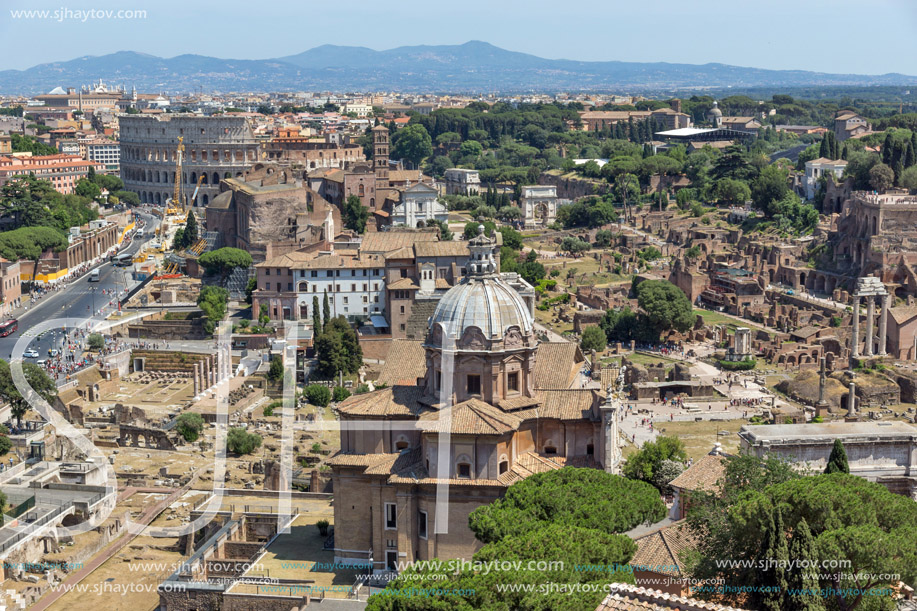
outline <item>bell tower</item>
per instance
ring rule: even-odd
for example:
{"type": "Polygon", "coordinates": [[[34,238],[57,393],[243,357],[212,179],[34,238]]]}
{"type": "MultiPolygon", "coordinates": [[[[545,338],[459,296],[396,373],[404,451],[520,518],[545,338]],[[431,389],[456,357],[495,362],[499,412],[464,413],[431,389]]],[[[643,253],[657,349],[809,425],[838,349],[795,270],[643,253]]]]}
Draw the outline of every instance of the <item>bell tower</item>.
{"type": "Polygon", "coordinates": [[[388,171],[389,161],[389,132],[388,128],[381,124],[373,128],[372,132],[373,140],[373,164],[376,182],[375,186],[376,190],[389,188],[389,175],[388,171]]]}

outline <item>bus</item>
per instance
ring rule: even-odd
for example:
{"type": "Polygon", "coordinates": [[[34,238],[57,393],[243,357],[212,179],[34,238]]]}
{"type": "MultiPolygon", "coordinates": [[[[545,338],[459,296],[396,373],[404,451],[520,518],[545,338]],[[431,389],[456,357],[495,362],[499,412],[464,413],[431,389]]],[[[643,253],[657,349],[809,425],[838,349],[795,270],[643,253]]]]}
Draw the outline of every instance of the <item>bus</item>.
{"type": "Polygon", "coordinates": [[[100,280],[100,270],[98,269],[93,269],[90,273],[88,280],[88,282],[99,282],[100,280]]]}
{"type": "Polygon", "coordinates": [[[0,337],[6,337],[14,333],[18,330],[18,319],[11,319],[4,322],[0,323],[0,337]]]}
{"type": "Polygon", "coordinates": [[[113,264],[118,267],[127,267],[133,264],[133,255],[127,254],[126,253],[118,255],[113,258],[113,264]]]}

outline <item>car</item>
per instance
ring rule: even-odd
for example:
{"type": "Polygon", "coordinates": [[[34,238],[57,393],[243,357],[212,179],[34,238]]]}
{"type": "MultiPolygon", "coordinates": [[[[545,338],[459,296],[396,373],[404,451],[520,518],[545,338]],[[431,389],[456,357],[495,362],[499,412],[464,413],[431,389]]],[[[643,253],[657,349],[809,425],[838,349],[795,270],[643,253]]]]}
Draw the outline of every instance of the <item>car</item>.
{"type": "Polygon", "coordinates": [[[50,349],[49,354],[51,358],[57,357],[60,353],[58,349],[50,349]]]}
{"type": "Polygon", "coordinates": [[[23,356],[27,358],[39,358],[39,354],[36,350],[32,349],[31,349],[24,351],[23,356]]]}
{"type": "Polygon", "coordinates": [[[39,360],[36,363],[38,366],[43,367],[47,364],[47,360],[43,359],[39,360]]]}

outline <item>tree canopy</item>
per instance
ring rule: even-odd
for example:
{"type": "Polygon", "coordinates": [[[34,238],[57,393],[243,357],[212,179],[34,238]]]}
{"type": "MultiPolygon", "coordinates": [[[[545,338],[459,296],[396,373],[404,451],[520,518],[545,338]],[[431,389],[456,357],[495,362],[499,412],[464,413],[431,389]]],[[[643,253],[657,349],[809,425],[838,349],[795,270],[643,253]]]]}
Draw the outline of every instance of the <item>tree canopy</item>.
{"type": "Polygon", "coordinates": [[[671,329],[684,333],[692,328],[696,319],[691,303],[683,291],[670,282],[663,280],[646,280],[637,285],[638,304],[645,313],[649,324],[658,334],[671,329]]]}
{"type": "MultiPolygon", "coordinates": [[[[23,396],[15,385],[9,362],[0,358],[0,398],[11,405],[11,413],[20,425],[23,417],[28,410],[30,405],[28,398],[23,396]]],[[[46,401],[51,404],[57,396],[57,387],[55,383],[41,367],[32,362],[23,362],[22,366],[25,379],[33,391],[46,401]]]]}

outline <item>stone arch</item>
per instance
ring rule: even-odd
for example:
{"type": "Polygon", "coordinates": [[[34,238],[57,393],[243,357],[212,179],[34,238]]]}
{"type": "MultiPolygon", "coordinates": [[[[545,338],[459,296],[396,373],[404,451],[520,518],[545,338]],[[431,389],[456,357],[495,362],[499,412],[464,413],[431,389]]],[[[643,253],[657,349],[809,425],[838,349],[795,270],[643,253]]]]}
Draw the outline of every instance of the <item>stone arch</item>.
{"type": "Polygon", "coordinates": [[[203,206],[207,206],[209,201],[209,198],[207,194],[203,194],[202,199],[202,204],[203,206]]]}
{"type": "Polygon", "coordinates": [[[303,282],[299,283],[299,292],[303,293],[308,292],[308,282],[303,282]]]}
{"type": "Polygon", "coordinates": [[[799,276],[799,286],[801,287],[805,287],[806,285],[807,276],[806,272],[801,272],[799,276]]]}
{"type": "Polygon", "coordinates": [[[473,475],[472,462],[470,456],[463,453],[456,458],[455,465],[455,474],[457,478],[464,479],[470,479],[473,475]],[[467,475],[466,472],[465,467],[467,467],[467,475]]]}
{"type": "Polygon", "coordinates": [[[218,172],[214,172],[213,175],[212,185],[218,185],[220,181],[219,173],[218,172]]]}
{"type": "Polygon", "coordinates": [[[228,171],[224,173],[224,179],[228,179],[231,178],[231,172],[228,172],[228,171]]]}
{"type": "Polygon", "coordinates": [[[872,220],[872,228],[871,235],[877,235],[878,231],[877,230],[877,217],[873,215],[872,220]]]}
{"type": "Polygon", "coordinates": [[[190,175],[190,183],[195,184],[197,183],[197,176],[196,172],[192,171],[190,175]]]}
{"type": "Polygon", "coordinates": [[[508,471],[509,465],[508,457],[505,453],[499,456],[498,465],[498,474],[501,475],[507,471],[508,471]]]}
{"type": "Polygon", "coordinates": [[[156,205],[161,204],[161,195],[158,191],[155,195],[156,205]]]}

